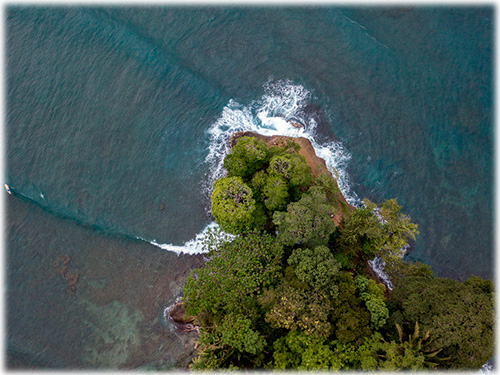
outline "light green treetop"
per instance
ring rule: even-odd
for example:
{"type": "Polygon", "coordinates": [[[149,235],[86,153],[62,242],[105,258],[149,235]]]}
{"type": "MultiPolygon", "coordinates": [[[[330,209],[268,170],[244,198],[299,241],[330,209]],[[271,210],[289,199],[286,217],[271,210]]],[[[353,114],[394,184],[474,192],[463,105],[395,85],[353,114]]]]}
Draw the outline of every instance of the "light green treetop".
{"type": "Polygon", "coordinates": [[[254,212],[256,208],[255,201],[253,198],[253,193],[249,186],[244,183],[241,177],[225,177],[217,180],[214,184],[214,189],[211,196],[211,212],[219,226],[225,231],[229,233],[236,234],[253,227],[254,221],[254,212]]]}
{"type": "Polygon", "coordinates": [[[265,142],[254,137],[245,136],[238,139],[234,147],[232,147],[229,153],[224,160],[224,167],[228,172],[229,176],[239,176],[243,178],[246,178],[253,175],[258,170],[262,168],[268,157],[268,150],[265,142]]]}

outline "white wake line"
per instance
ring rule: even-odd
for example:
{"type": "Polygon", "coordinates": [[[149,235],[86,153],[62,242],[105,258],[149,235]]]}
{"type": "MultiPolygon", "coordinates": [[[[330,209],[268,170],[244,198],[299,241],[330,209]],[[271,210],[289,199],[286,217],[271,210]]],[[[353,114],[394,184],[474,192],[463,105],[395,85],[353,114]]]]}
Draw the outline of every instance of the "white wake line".
{"type": "Polygon", "coordinates": [[[194,244],[193,243],[197,240],[193,239],[182,245],[175,245],[168,243],[163,244],[155,241],[157,240],[148,240],[141,237],[135,237],[138,239],[146,242],[150,244],[163,250],[174,252],[178,255],[184,254],[188,254],[192,255],[205,253],[204,252],[200,245],[199,247],[194,244]]]}
{"type": "MultiPolygon", "coordinates": [[[[208,252],[204,248],[204,241],[207,234],[209,230],[214,230],[219,228],[218,224],[214,221],[205,226],[205,228],[192,239],[186,242],[182,245],[174,245],[169,243],[163,244],[159,243],[155,240],[148,240],[140,237],[136,237],[139,239],[147,242],[161,249],[173,252],[179,255],[182,254],[202,254],[208,252]]],[[[229,237],[235,237],[229,234],[224,233],[225,236],[229,237]]]]}

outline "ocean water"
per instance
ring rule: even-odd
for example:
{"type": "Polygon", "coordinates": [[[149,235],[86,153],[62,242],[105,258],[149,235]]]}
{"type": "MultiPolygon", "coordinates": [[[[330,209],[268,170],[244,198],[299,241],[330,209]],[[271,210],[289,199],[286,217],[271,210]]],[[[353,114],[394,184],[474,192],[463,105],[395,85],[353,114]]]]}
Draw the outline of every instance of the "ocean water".
{"type": "Polygon", "coordinates": [[[493,46],[494,12],[492,7],[183,7],[161,6],[137,7],[51,7],[9,6],[6,10],[6,160],[5,181],[16,194],[6,197],[8,366],[13,367],[82,368],[169,368],[186,366],[192,337],[175,331],[162,313],[174,301],[189,270],[202,264],[201,243],[205,229],[214,225],[208,209],[211,183],[223,173],[222,164],[231,132],[242,130],[307,137],[338,179],[340,187],[350,203],[357,205],[365,197],[377,202],[395,197],[421,231],[406,257],[430,264],[436,274],[462,280],[473,274],[493,279],[493,46]],[[63,267],[79,276],[74,290],[68,290],[60,264],[66,254],[70,260],[63,267]],[[304,129],[291,128],[289,121],[302,122],[304,129]]]}

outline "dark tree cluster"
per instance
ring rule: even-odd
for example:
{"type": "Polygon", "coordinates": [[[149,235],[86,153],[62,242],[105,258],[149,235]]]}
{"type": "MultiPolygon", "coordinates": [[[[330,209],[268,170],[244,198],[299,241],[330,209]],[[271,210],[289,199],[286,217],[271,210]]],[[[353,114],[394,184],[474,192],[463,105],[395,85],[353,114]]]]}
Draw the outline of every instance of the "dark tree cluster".
{"type": "Polygon", "coordinates": [[[186,312],[199,327],[196,358],[191,365],[191,369],[209,369],[382,370],[478,369],[493,355],[493,283],[474,276],[463,282],[435,277],[428,266],[418,263],[408,263],[402,260],[401,249],[418,234],[417,227],[393,199],[378,205],[365,199],[363,208],[343,212],[340,224],[336,225],[332,219],[339,205],[334,201],[338,188],[334,176],[322,174],[314,179],[297,143],[292,141],[268,148],[264,142],[253,137],[241,137],[224,160],[228,175],[215,182],[212,197],[212,214],[221,228],[208,237],[215,241],[207,243],[208,259],[204,267],[193,272],[185,284],[183,302],[186,312]],[[392,291],[366,273],[367,261],[377,256],[382,259],[394,284],[392,291]],[[236,235],[224,237],[221,230],[236,235]]]}

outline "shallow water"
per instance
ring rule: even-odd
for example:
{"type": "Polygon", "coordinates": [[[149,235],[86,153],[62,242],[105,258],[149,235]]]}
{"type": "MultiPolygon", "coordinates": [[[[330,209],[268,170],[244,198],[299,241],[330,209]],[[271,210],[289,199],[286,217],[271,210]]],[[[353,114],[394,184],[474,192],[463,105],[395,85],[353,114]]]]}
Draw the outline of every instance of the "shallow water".
{"type": "Polygon", "coordinates": [[[41,367],[139,367],[139,352],[151,366],[166,367],[181,363],[185,342],[158,322],[155,314],[177,294],[187,271],[200,263],[200,256],[178,254],[200,252],[200,234],[212,221],[208,208],[211,182],[222,173],[221,164],[230,132],[241,130],[307,136],[332,170],[336,169],[343,192],[354,205],[364,196],[378,202],[395,197],[418,225],[421,233],[407,257],[429,263],[437,275],[463,279],[473,274],[493,278],[493,114],[492,99],[493,9],[489,7],[434,8],[258,7],[43,7],[9,6],[6,13],[7,108],[6,113],[7,163],[5,180],[18,195],[7,197],[8,343],[13,363],[32,363],[41,367]],[[65,281],[54,270],[53,261],[68,253],[71,267],[82,272],[73,295],[65,293],[65,281]],[[305,123],[306,130],[291,129],[285,119],[305,123]],[[106,346],[103,357],[95,353],[106,346]],[[144,344],[154,330],[155,338],[144,344]]]}
{"type": "Polygon", "coordinates": [[[16,251],[9,251],[7,258],[7,335],[8,365],[35,368],[125,368],[148,367],[160,369],[187,367],[192,349],[193,334],[179,334],[164,316],[164,310],[174,302],[190,269],[202,265],[201,255],[178,255],[155,248],[144,242],[109,236],[81,226],[77,223],[55,217],[26,199],[18,198],[7,199],[8,227],[7,248],[16,251]],[[74,290],[66,279],[70,274],[78,275],[74,290]]]}

